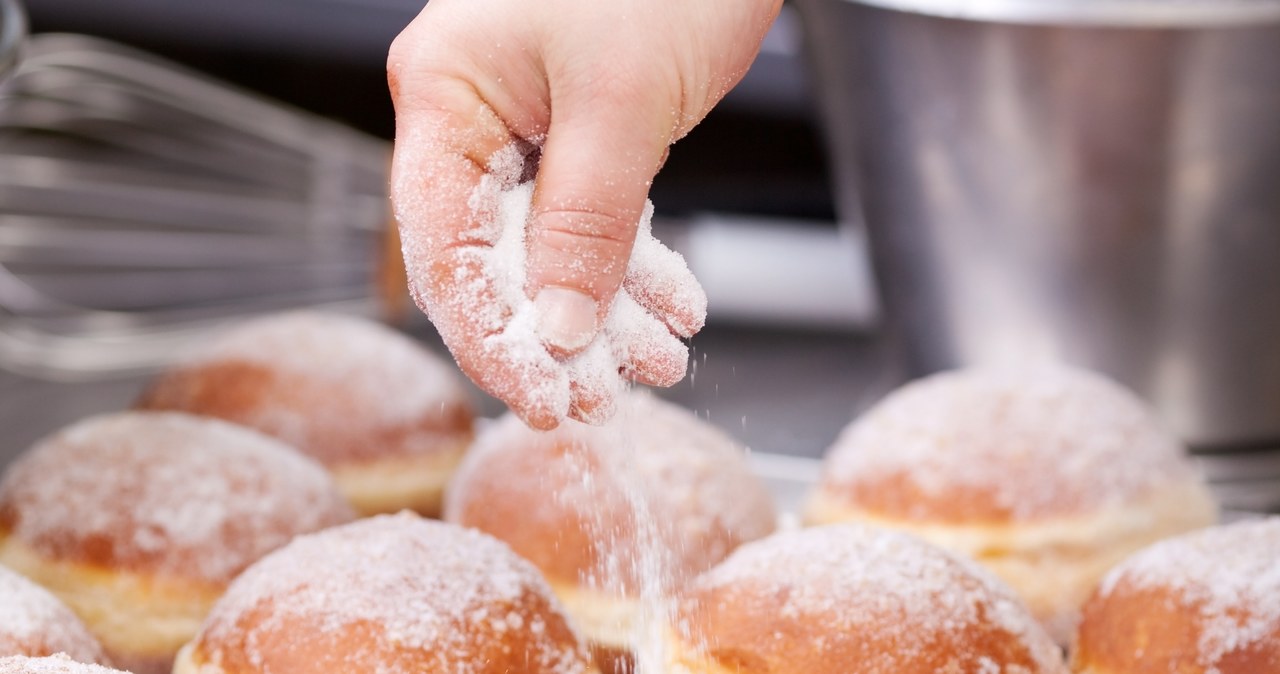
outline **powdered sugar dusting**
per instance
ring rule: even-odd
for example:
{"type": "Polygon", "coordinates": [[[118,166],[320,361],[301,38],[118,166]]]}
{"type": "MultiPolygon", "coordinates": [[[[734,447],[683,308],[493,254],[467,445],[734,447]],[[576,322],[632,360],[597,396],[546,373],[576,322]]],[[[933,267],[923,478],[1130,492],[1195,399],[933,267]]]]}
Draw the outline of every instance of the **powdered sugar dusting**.
{"type": "Polygon", "coordinates": [[[389,659],[347,663],[346,671],[398,672],[393,653],[406,650],[422,652],[431,665],[420,670],[468,674],[493,671],[493,666],[478,656],[491,648],[482,639],[494,639],[508,631],[523,631],[529,650],[520,654],[530,674],[579,674],[587,671],[585,651],[572,639],[557,639],[548,620],[559,616],[533,610],[529,595],[545,598],[557,612],[549,587],[533,567],[496,540],[484,534],[406,514],[380,516],[303,537],[261,560],[235,581],[213,610],[198,641],[212,663],[243,656],[264,671],[272,671],[270,652],[256,650],[259,645],[298,631],[300,625],[318,625],[340,643],[344,631],[375,625],[378,652],[389,659]],[[242,644],[250,652],[235,655],[225,652],[229,644],[242,644]]]}
{"type": "Polygon", "coordinates": [[[446,215],[475,223],[457,238],[465,244],[446,249],[456,274],[445,284],[426,272],[446,252],[431,223],[416,222],[434,210],[416,203],[416,190],[405,185],[397,188],[397,214],[403,224],[406,259],[413,270],[413,292],[452,349],[463,348],[479,368],[499,363],[508,371],[481,376],[480,384],[501,399],[527,401],[535,408],[548,411],[558,422],[570,414],[596,424],[607,419],[612,408],[607,402],[623,385],[619,374],[636,372],[636,358],[659,364],[660,376],[647,378],[668,386],[683,377],[688,355],[686,347],[671,331],[687,336],[700,328],[706,314],[706,296],[681,257],[651,236],[652,205],[647,204],[639,224],[623,288],[618,291],[595,340],[604,344],[565,361],[556,360],[544,347],[537,331],[538,318],[532,300],[526,295],[527,236],[534,193],[531,164],[536,161],[536,146],[515,143],[495,153],[467,200],[468,214],[450,213],[446,215]],[[592,413],[574,407],[574,389],[607,401],[592,413]],[[680,305],[656,315],[654,306],[680,305]]]}
{"type": "Polygon", "coordinates": [[[663,631],[670,622],[674,592],[690,577],[722,559],[741,542],[758,538],[772,531],[776,517],[768,491],[750,472],[743,452],[726,434],[681,408],[639,391],[620,397],[618,415],[600,428],[570,422],[549,433],[532,432],[511,414],[484,430],[454,479],[446,506],[446,517],[469,525],[467,514],[483,508],[484,495],[499,493],[521,505],[521,523],[550,537],[565,534],[556,527],[582,526],[581,536],[571,533],[557,543],[562,546],[547,573],[559,576],[576,573],[578,584],[603,595],[637,602],[640,613],[623,625],[596,625],[612,634],[627,632],[640,672],[659,672],[665,663],[663,631]]]}
{"type": "Polygon", "coordinates": [[[348,315],[310,311],[295,311],[249,321],[230,331],[190,358],[187,363],[194,365],[231,361],[243,361],[290,372],[305,380],[322,382],[346,391],[351,398],[378,401],[378,405],[363,412],[377,415],[385,426],[416,421],[425,410],[436,409],[441,403],[467,398],[459,374],[450,365],[406,336],[377,322],[348,315]]]}
{"type": "MultiPolygon", "coordinates": [[[[499,479],[504,491],[521,490],[527,494],[516,498],[519,502],[538,503],[548,509],[572,509],[588,515],[602,506],[601,499],[629,486],[638,491],[639,506],[665,529],[661,543],[673,549],[678,568],[698,572],[726,556],[737,542],[754,539],[771,532],[776,517],[768,491],[750,472],[743,450],[723,431],[695,417],[691,412],[642,391],[633,391],[619,399],[619,412],[610,423],[598,427],[569,423],[547,434],[531,430],[510,414],[483,430],[457,473],[447,497],[446,517],[456,518],[471,497],[470,484],[499,479]],[[560,442],[574,449],[545,458],[564,464],[558,467],[546,466],[543,475],[516,473],[504,468],[510,457],[515,457],[537,443],[560,442]],[[553,495],[546,493],[546,476],[561,470],[581,473],[553,495]]],[[[531,514],[530,521],[556,521],[556,516],[531,514]]],[[[601,531],[601,545],[617,544],[606,538],[613,532],[601,531]]]]}
{"type": "Polygon", "coordinates": [[[228,423],[176,413],[129,412],[85,419],[46,439],[12,464],[0,482],[0,513],[15,538],[51,557],[76,560],[92,553],[98,562],[215,582],[226,582],[256,558],[288,541],[294,535],[349,520],[354,515],[323,468],[274,439],[228,423]]]}
{"type": "Polygon", "coordinates": [[[1181,595],[1181,604],[1198,610],[1201,634],[1198,650],[1199,664],[1208,673],[1216,672],[1216,665],[1227,655],[1280,635],[1280,517],[1273,516],[1262,520],[1240,522],[1206,529],[1163,541],[1135,554],[1107,575],[1100,589],[1102,598],[1110,596],[1120,587],[1143,589],[1171,588],[1181,595]]]}
{"type": "MultiPolygon", "coordinates": [[[[543,405],[566,414],[570,404],[569,376],[565,366],[555,361],[542,345],[537,333],[538,316],[532,301],[525,295],[527,246],[526,232],[531,210],[534,186],[532,182],[518,183],[523,159],[517,157],[515,148],[509,147],[491,159],[491,173],[483,178],[473,198],[498,204],[493,214],[478,212],[478,220],[483,228],[497,228],[497,237],[491,249],[477,248],[474,253],[485,274],[493,279],[502,312],[485,322],[492,333],[483,339],[489,349],[509,352],[519,361],[539,363],[540,369],[555,372],[551,378],[525,378],[519,384],[529,387],[525,394],[543,401],[543,405]],[[487,222],[491,216],[493,224],[487,222]]],[[[484,301],[474,301],[466,306],[477,311],[491,310],[484,301]]]]}
{"type": "Polygon", "coordinates": [[[0,655],[21,655],[38,656],[63,652],[80,662],[98,662],[103,660],[104,655],[100,645],[74,613],[52,594],[16,573],[0,566],[0,655]]]}
{"type": "MultiPolygon", "coordinates": [[[[1121,503],[1159,484],[1196,477],[1181,445],[1156,422],[1137,397],[1097,375],[1057,366],[1041,366],[1024,369],[977,369],[943,373],[903,386],[845,429],[829,454],[823,482],[828,485],[867,484],[905,475],[923,495],[944,496],[958,487],[985,494],[1013,519],[1026,519],[1054,513],[1121,503]]],[[[928,517],[930,513],[914,512],[908,515],[928,517]]]]}
{"type": "Polygon", "coordinates": [[[112,669],[94,664],[87,664],[74,661],[65,654],[58,654],[53,656],[36,658],[23,656],[0,657],[0,674],[124,674],[118,670],[112,669]]]}
{"type": "MultiPolygon", "coordinates": [[[[1009,590],[978,566],[904,534],[861,525],[843,524],[780,533],[741,547],[718,566],[698,577],[691,585],[691,594],[710,593],[735,606],[739,592],[762,599],[783,625],[804,624],[833,640],[847,638],[893,644],[895,663],[909,662],[928,650],[939,634],[959,634],[969,626],[988,623],[1025,645],[1036,666],[1035,671],[1062,672],[1061,653],[1009,590]]],[[[987,672],[1026,672],[1020,666],[993,661],[988,654],[975,652],[966,656],[987,672]]]]}

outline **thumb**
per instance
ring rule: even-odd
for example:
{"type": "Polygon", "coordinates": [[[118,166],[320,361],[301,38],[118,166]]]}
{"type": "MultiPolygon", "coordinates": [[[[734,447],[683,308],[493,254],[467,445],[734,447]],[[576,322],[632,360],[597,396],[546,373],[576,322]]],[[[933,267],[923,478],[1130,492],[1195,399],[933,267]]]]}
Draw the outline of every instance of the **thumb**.
{"type": "Polygon", "coordinates": [[[559,358],[579,353],[594,339],[625,276],[648,191],[671,138],[673,124],[668,115],[632,100],[605,101],[599,95],[579,105],[566,104],[555,108],[540,160],[527,245],[526,291],[537,309],[538,333],[544,345],[559,358]]]}

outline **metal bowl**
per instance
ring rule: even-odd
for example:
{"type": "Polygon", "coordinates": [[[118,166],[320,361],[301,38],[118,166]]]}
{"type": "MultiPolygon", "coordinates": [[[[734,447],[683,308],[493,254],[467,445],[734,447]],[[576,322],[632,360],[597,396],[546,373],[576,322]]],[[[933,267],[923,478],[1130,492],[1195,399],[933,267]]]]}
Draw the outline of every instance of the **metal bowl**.
{"type": "Polygon", "coordinates": [[[918,371],[1047,357],[1105,372],[1147,397],[1184,439],[1203,451],[1280,446],[1280,93],[1280,0],[796,0],[805,25],[832,156],[838,209],[845,221],[866,223],[889,327],[897,333],[910,367],[918,371]]]}
{"type": "Polygon", "coordinates": [[[0,83],[6,80],[8,76],[16,66],[20,49],[27,32],[27,25],[25,13],[17,0],[0,0],[0,83]]]}

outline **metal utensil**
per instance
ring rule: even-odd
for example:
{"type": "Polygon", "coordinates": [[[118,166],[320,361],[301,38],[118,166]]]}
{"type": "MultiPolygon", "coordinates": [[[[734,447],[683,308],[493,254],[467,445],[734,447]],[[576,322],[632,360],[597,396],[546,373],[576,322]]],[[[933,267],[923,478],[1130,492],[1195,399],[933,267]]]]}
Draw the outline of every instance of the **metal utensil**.
{"type": "Polygon", "coordinates": [[[0,94],[0,367],[44,378],[71,379],[127,373],[164,364],[195,338],[240,317],[302,305],[329,305],[370,314],[378,312],[380,272],[394,273],[395,254],[388,255],[387,143],[327,120],[242,92],[152,56],[102,40],[70,35],[41,35],[29,38],[21,60],[0,94]]]}
{"type": "Polygon", "coordinates": [[[798,5],[805,21],[829,138],[842,218],[866,222],[887,312],[918,372],[975,363],[1055,357],[1106,372],[1148,397],[1178,434],[1202,450],[1280,442],[1280,0],[802,0],[798,5]]]}

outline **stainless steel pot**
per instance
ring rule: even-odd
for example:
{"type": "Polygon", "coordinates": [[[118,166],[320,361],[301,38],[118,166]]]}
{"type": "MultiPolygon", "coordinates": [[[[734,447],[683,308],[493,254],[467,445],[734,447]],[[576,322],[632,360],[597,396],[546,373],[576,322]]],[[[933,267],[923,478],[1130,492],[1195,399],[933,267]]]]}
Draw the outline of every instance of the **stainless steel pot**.
{"type": "Polygon", "coordinates": [[[842,218],[867,224],[887,313],[916,372],[973,363],[1056,357],[1107,372],[1148,397],[1186,440],[1201,447],[1280,441],[1280,0],[799,0],[817,76],[842,218]]]}

